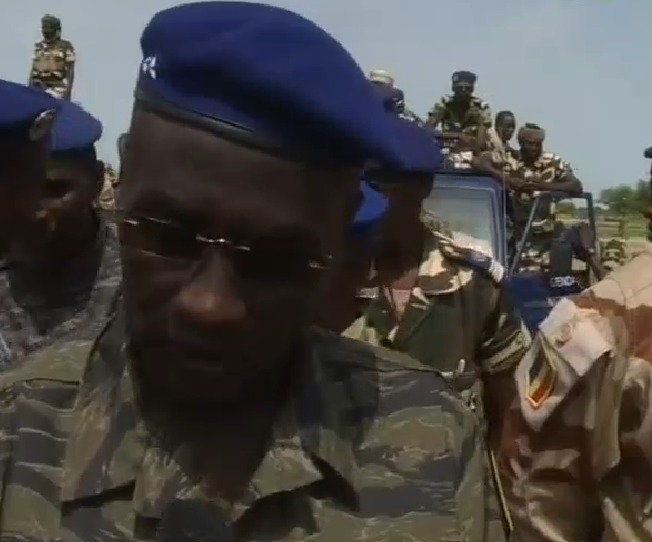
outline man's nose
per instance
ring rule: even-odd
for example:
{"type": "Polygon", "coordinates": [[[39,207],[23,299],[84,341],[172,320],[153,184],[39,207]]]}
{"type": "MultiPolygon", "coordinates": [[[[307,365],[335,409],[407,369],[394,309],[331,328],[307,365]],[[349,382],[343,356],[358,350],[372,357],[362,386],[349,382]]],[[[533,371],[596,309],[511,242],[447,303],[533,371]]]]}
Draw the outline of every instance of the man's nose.
{"type": "Polygon", "coordinates": [[[193,276],[177,295],[175,302],[177,310],[181,312],[183,319],[190,324],[208,328],[232,325],[242,321],[246,315],[246,306],[235,285],[235,274],[231,263],[222,255],[215,251],[210,251],[202,261],[193,276]]]}

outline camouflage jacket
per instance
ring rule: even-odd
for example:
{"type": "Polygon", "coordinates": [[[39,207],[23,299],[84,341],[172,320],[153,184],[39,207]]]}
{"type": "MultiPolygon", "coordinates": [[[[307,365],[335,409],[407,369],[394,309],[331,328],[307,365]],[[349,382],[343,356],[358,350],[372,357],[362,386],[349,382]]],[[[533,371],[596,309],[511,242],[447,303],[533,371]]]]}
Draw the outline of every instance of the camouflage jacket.
{"type": "Polygon", "coordinates": [[[463,392],[473,388],[479,373],[488,375],[515,368],[530,344],[530,336],[501,284],[504,273],[502,266],[488,255],[474,248],[467,248],[436,232],[430,231],[417,281],[400,321],[396,321],[388,293],[381,287],[375,300],[371,302],[364,315],[350,326],[344,335],[372,344],[381,345],[406,353],[425,364],[442,372],[457,390],[463,392]]]}
{"type": "Polygon", "coordinates": [[[30,269],[23,267],[13,267],[0,274],[0,338],[4,343],[0,349],[0,365],[6,366],[51,340],[61,336],[91,321],[101,321],[110,309],[118,292],[121,276],[121,270],[117,239],[109,226],[104,224],[100,228],[97,239],[91,249],[75,260],[67,263],[61,270],[43,269],[30,269]]]}
{"type": "Polygon", "coordinates": [[[445,96],[435,103],[428,116],[427,125],[432,128],[436,128],[440,126],[443,132],[460,132],[465,129],[474,128],[478,129],[482,127],[489,128],[492,124],[492,113],[489,105],[478,97],[472,97],[468,108],[461,112],[453,100],[452,96],[445,96]]]}
{"type": "Polygon", "coordinates": [[[648,244],[644,253],[575,298],[560,301],[542,324],[531,351],[523,360],[516,373],[520,400],[506,418],[503,447],[503,471],[516,532],[524,540],[535,542],[572,541],[639,542],[652,540],[652,358],[651,338],[652,306],[652,245],[648,244]]]}
{"type": "MultiPolygon", "coordinates": [[[[498,169],[502,169],[506,176],[514,175],[525,181],[531,181],[553,183],[567,181],[567,176],[573,174],[572,168],[555,153],[545,152],[531,165],[526,165],[522,160],[519,151],[515,150],[508,154],[501,151],[493,151],[490,155],[493,166],[498,169]]],[[[532,208],[534,194],[518,193],[513,193],[511,198],[512,208],[512,218],[517,232],[525,227],[532,208]]],[[[533,229],[535,233],[552,232],[554,228],[555,207],[553,202],[548,204],[539,206],[538,212],[533,223],[533,229]]]]}
{"type": "Polygon", "coordinates": [[[0,473],[3,489],[0,505],[0,537],[4,540],[87,542],[154,541],[162,513],[171,501],[178,498],[197,499],[214,506],[229,517],[236,542],[309,541],[449,540],[504,542],[500,519],[493,515],[495,495],[483,464],[481,435],[474,416],[434,370],[402,355],[315,330],[308,342],[307,369],[276,418],[268,447],[243,497],[231,507],[206,494],[202,475],[187,477],[182,466],[187,446],[173,437],[174,420],[167,416],[164,424],[144,420],[137,404],[120,315],[95,342],[83,333],[36,352],[15,371],[0,375],[0,473]]]}
{"type": "Polygon", "coordinates": [[[68,77],[71,66],[75,64],[76,58],[75,51],[72,44],[66,40],[58,40],[51,43],[44,41],[37,42],[34,49],[31,74],[31,78],[32,82],[39,82],[43,84],[47,87],[67,87],[69,82],[68,77]]]}

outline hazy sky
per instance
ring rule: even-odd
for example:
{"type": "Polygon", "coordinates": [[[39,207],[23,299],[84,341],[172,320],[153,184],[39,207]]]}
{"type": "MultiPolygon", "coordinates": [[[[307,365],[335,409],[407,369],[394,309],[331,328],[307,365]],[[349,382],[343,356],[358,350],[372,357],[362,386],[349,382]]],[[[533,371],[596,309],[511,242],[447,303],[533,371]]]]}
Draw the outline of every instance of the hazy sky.
{"type": "MultiPolygon", "coordinates": [[[[494,111],[510,109],[516,113],[518,122],[537,122],[548,130],[547,147],[569,161],[587,187],[595,191],[619,182],[634,182],[644,174],[648,166],[642,156],[643,148],[652,145],[652,0],[279,0],[271,2],[298,12],[322,25],[348,48],[366,71],[375,67],[390,70],[406,94],[409,107],[424,116],[434,100],[450,90],[450,73],[461,68],[474,71],[479,77],[475,92],[490,103],[494,111]]],[[[154,12],[179,2],[168,0],[2,0],[3,15],[0,22],[1,77],[22,82],[27,80],[33,43],[39,39],[40,18],[46,11],[62,18],[64,37],[72,41],[77,50],[78,60],[74,98],[104,122],[105,130],[99,149],[103,158],[116,163],[116,137],[128,126],[133,86],[140,62],[139,39],[141,31],[154,12]]]]}

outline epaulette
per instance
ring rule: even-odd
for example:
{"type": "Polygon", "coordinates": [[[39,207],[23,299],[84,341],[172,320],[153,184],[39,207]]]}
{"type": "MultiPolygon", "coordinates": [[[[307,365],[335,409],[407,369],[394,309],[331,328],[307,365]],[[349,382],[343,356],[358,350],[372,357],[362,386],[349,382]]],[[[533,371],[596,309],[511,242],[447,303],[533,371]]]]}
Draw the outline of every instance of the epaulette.
{"type": "Polygon", "coordinates": [[[449,259],[467,266],[485,275],[498,285],[502,284],[506,274],[504,267],[487,253],[479,249],[459,243],[440,234],[435,234],[439,242],[439,248],[443,256],[449,259]]]}

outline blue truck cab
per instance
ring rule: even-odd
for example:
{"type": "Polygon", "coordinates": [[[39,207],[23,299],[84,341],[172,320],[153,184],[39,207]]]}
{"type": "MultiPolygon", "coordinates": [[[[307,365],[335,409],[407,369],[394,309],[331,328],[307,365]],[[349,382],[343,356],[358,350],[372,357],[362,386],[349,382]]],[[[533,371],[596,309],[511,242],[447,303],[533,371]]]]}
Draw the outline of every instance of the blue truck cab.
{"type": "Polygon", "coordinates": [[[519,272],[519,264],[523,251],[533,231],[532,225],[541,205],[563,201],[581,200],[588,210],[586,223],[595,234],[595,219],[591,194],[586,193],[577,197],[551,192],[535,196],[527,225],[520,239],[512,239],[510,234],[507,196],[501,186],[493,179],[474,172],[458,171],[442,171],[435,176],[431,193],[424,201],[424,215],[431,214],[447,224],[453,231],[453,238],[459,235],[461,239],[473,238],[475,246],[484,250],[506,269],[505,287],[509,289],[527,327],[534,332],[559,299],[578,293],[591,284],[592,277],[589,265],[575,257],[567,235],[568,228],[560,223],[550,250],[550,265],[546,270],[535,272],[519,272]]]}

